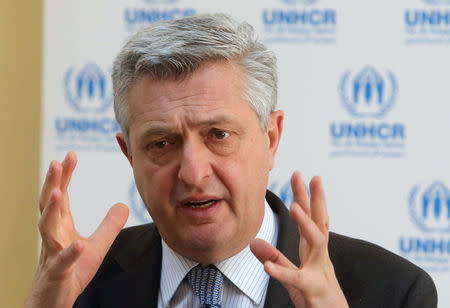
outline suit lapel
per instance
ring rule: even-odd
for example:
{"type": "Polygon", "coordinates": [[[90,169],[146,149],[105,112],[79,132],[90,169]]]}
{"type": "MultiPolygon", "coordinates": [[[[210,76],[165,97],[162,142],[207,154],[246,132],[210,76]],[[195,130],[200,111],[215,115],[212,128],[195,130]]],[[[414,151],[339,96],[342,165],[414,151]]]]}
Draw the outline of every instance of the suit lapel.
{"type": "Polygon", "coordinates": [[[132,243],[129,243],[128,247],[115,258],[116,263],[123,269],[123,271],[106,282],[99,291],[99,301],[101,307],[132,307],[136,308],[143,307],[156,307],[158,299],[161,270],[162,249],[161,244],[161,239],[154,225],[151,225],[148,230],[132,243]]]}
{"type": "MultiPolygon", "coordinates": [[[[274,212],[278,216],[279,222],[279,227],[277,245],[277,249],[281,251],[291,262],[298,266],[300,265],[298,244],[300,236],[297,225],[295,223],[290,217],[287,209],[283,202],[275,195],[267,190],[266,199],[274,212]]],[[[271,278],[270,279],[266,299],[264,307],[267,308],[290,307],[294,307],[287,291],[279,282],[271,278]]]]}

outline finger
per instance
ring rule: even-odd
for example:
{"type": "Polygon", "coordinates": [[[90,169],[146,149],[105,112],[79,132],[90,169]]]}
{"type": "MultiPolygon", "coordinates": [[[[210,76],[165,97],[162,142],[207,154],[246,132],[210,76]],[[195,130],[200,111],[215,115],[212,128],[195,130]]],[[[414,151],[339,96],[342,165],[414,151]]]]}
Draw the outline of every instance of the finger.
{"type": "Polygon", "coordinates": [[[77,158],[75,153],[73,152],[68,152],[62,164],[62,174],[61,179],[60,188],[62,192],[66,192],[67,190],[68,185],[69,185],[72,174],[77,162],[77,158]]]}
{"type": "Polygon", "coordinates": [[[116,237],[125,224],[128,217],[129,211],[127,206],[120,203],[115,205],[110,209],[105,217],[102,222],[97,229],[91,236],[89,239],[102,253],[102,254],[106,254],[109,248],[116,237]]]}
{"type": "Polygon", "coordinates": [[[61,180],[62,168],[61,164],[57,161],[52,161],[47,172],[45,181],[42,188],[40,197],[39,202],[40,213],[42,213],[48,202],[51,194],[54,189],[59,186],[61,180]]]}
{"type": "Polygon", "coordinates": [[[322,181],[320,177],[317,176],[312,179],[310,183],[311,201],[311,217],[316,224],[323,233],[328,233],[329,227],[329,219],[326,204],[325,198],[323,190],[322,181]]]}
{"type": "Polygon", "coordinates": [[[83,244],[80,240],[76,240],[67,248],[61,251],[59,254],[54,267],[55,273],[62,273],[68,269],[80,256],[81,255],[84,248],[83,244]]]}
{"type": "Polygon", "coordinates": [[[59,242],[57,236],[57,231],[61,218],[61,212],[60,214],[62,203],[62,195],[59,189],[55,189],[51,194],[50,199],[41,216],[38,225],[40,233],[42,238],[42,242],[44,246],[50,254],[60,251],[63,247],[59,242]]]}
{"type": "Polygon", "coordinates": [[[307,240],[306,239],[303,235],[301,235],[299,243],[299,254],[301,266],[302,265],[304,261],[306,264],[307,259],[310,254],[311,248],[310,250],[310,245],[309,245],[307,240]]]}
{"type": "Polygon", "coordinates": [[[261,239],[256,238],[250,243],[250,248],[252,252],[259,261],[264,264],[265,262],[270,261],[277,264],[291,268],[296,269],[298,268],[277,249],[267,242],[261,239]]]}
{"type": "Polygon", "coordinates": [[[303,278],[302,280],[302,274],[300,270],[296,268],[296,269],[289,268],[272,262],[268,261],[264,263],[264,269],[268,275],[277,280],[286,288],[294,287],[294,288],[302,290],[305,288],[305,283],[303,278]]]}
{"type": "Polygon", "coordinates": [[[309,217],[297,203],[293,203],[291,206],[290,213],[291,216],[298,225],[300,230],[300,236],[306,239],[309,245],[313,249],[321,249],[325,244],[326,239],[324,235],[320,230],[313,220],[309,217]]]}
{"type": "Polygon", "coordinates": [[[291,185],[295,202],[296,202],[303,208],[304,212],[308,215],[310,215],[310,199],[306,190],[306,188],[303,181],[301,173],[299,171],[295,171],[292,176],[291,179],[291,185]]]}

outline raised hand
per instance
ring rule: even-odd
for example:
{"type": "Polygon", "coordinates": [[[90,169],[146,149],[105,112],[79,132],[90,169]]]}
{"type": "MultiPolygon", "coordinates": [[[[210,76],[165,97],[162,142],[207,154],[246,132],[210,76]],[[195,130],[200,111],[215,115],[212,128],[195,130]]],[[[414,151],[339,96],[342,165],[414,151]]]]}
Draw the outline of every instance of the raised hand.
{"type": "Polygon", "coordinates": [[[117,235],[123,227],[128,217],[128,208],[123,204],[117,204],[112,207],[96,231],[88,238],[81,237],[75,229],[69,206],[69,200],[67,189],[74,169],[76,165],[76,156],[74,152],[69,152],[62,163],[55,161],[51,163],[42,189],[39,204],[41,215],[39,222],[39,229],[42,239],[41,253],[38,266],[31,291],[25,305],[27,307],[72,307],[76,299],[93,277],[112,243],[117,235]]]}
{"type": "Polygon", "coordinates": [[[319,177],[314,177],[310,183],[311,199],[308,195],[299,172],[294,172],[291,180],[291,184],[294,195],[294,201],[290,209],[290,215],[297,222],[300,233],[299,254],[301,262],[300,268],[296,266],[279,251],[268,243],[260,239],[256,239],[251,243],[250,247],[255,256],[264,264],[265,271],[273,278],[279,281],[288,291],[292,300],[296,307],[320,308],[333,307],[348,307],[345,297],[339,285],[328,253],[329,221],[321,180],[319,177]]]}

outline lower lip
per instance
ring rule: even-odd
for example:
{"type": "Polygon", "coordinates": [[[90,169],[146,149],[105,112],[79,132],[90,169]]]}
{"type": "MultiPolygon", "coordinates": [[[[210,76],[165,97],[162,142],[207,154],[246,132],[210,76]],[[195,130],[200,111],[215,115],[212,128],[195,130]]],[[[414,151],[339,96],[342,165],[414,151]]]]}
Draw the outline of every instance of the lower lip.
{"type": "Polygon", "coordinates": [[[219,200],[210,206],[206,207],[192,207],[184,205],[181,205],[180,208],[184,215],[188,216],[194,219],[205,220],[212,218],[222,205],[224,201],[223,200],[219,200]]]}

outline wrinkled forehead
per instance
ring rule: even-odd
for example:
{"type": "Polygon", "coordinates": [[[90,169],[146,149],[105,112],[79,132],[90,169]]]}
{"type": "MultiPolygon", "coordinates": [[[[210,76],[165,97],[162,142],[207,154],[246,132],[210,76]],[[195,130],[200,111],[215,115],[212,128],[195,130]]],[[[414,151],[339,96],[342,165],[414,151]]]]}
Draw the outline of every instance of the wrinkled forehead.
{"type": "Polygon", "coordinates": [[[203,66],[192,74],[180,80],[156,80],[150,76],[143,75],[133,86],[128,93],[128,99],[130,110],[130,126],[144,121],[159,122],[166,122],[170,126],[173,122],[178,123],[182,121],[194,125],[198,122],[212,122],[225,119],[225,118],[245,121],[249,114],[247,109],[251,109],[251,114],[256,114],[244,98],[244,88],[241,69],[233,63],[227,62],[213,62],[203,66]]]}

